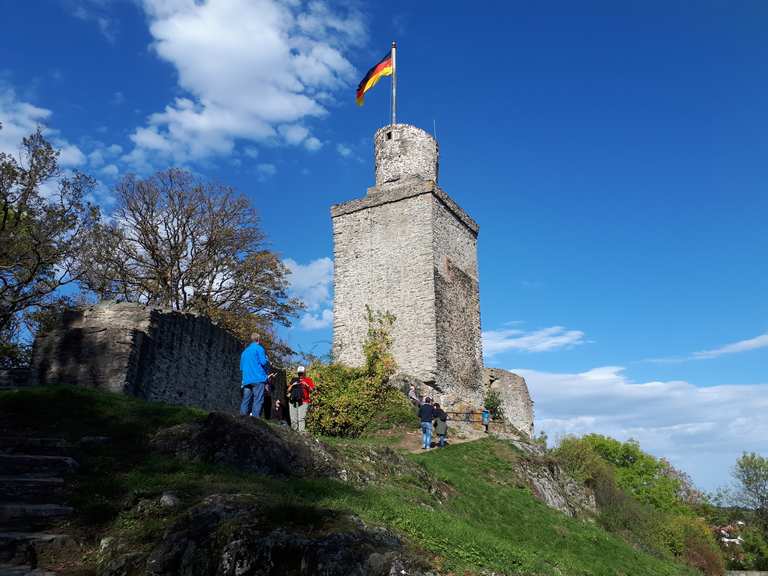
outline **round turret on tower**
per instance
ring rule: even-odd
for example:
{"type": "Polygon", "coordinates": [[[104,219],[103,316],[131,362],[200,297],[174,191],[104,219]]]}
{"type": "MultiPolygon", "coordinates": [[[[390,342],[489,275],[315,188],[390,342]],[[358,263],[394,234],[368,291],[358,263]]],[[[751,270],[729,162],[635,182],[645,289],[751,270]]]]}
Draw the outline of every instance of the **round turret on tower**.
{"type": "Polygon", "coordinates": [[[429,180],[437,182],[439,166],[439,148],[435,139],[425,131],[408,124],[387,125],[377,131],[374,138],[375,152],[375,174],[377,187],[395,184],[401,181],[414,177],[424,180],[429,180]]]}

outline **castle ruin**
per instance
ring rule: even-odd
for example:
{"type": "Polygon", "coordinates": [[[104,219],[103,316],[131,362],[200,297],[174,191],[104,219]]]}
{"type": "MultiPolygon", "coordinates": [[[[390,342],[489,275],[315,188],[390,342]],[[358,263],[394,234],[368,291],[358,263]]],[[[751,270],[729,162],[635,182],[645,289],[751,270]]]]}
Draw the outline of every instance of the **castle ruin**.
{"type": "MultiPolygon", "coordinates": [[[[375,133],[375,185],[369,188],[365,197],[333,206],[331,210],[335,257],[333,355],[335,360],[350,365],[362,365],[363,347],[367,333],[366,306],[396,315],[393,330],[393,354],[401,372],[416,378],[435,391],[431,394],[448,406],[482,406],[485,389],[500,379],[499,374],[487,375],[483,371],[477,252],[478,224],[438,185],[439,147],[435,139],[423,130],[407,124],[394,124],[382,128],[375,133]]],[[[523,380],[522,386],[505,387],[513,396],[508,402],[510,409],[515,406],[514,425],[531,434],[533,419],[532,404],[523,380]]]]}

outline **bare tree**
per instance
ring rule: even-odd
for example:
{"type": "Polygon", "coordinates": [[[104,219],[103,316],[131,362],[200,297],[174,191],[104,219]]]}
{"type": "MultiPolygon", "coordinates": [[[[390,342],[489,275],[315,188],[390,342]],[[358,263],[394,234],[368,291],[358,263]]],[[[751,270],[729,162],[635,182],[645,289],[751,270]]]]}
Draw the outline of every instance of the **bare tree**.
{"type": "Polygon", "coordinates": [[[0,152],[0,354],[5,364],[18,348],[18,340],[25,314],[57,302],[57,289],[78,279],[75,264],[84,242],[99,219],[98,210],[83,200],[92,189],[95,182],[79,172],[65,178],[59,169],[57,159],[59,154],[39,131],[22,140],[20,157],[16,159],[11,155],[0,152]]]}
{"type": "Polygon", "coordinates": [[[126,176],[116,187],[118,204],[110,223],[98,226],[87,251],[83,256],[84,284],[101,297],[149,304],[180,311],[189,311],[207,315],[243,338],[253,330],[259,331],[269,340],[273,323],[289,325],[291,316],[300,308],[300,303],[287,297],[287,270],[275,253],[266,249],[264,235],[259,226],[257,215],[246,198],[228,186],[202,181],[182,169],[170,169],[143,180],[133,176],[126,176]]]}

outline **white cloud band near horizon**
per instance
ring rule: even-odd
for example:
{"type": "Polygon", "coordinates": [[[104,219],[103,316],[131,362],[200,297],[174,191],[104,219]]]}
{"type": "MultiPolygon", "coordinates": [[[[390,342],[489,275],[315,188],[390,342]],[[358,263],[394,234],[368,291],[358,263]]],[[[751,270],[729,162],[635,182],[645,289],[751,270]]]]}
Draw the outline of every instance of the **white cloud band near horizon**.
{"type": "Polygon", "coordinates": [[[696,360],[705,360],[712,359],[727,355],[752,351],[765,348],[768,348],[768,332],[755,337],[734,342],[717,348],[694,352],[686,356],[676,356],[648,358],[641,361],[644,362],[662,364],[670,364],[686,362],[696,360]]]}
{"type": "Polygon", "coordinates": [[[545,430],[551,440],[570,434],[600,433],[622,440],[633,438],[639,441],[642,448],[658,456],[666,457],[675,465],[690,473],[699,486],[709,491],[728,482],[730,468],[742,451],[768,452],[768,384],[698,387],[686,381],[660,381],[634,382],[625,375],[623,367],[606,366],[579,373],[559,373],[525,369],[510,369],[526,379],[536,408],[535,426],[538,431],[545,430]]]}

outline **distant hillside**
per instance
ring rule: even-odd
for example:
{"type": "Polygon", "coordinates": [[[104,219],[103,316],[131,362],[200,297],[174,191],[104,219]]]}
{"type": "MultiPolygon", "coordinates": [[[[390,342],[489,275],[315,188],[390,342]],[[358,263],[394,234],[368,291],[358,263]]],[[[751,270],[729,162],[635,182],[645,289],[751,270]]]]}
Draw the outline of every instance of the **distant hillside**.
{"type": "Polygon", "coordinates": [[[53,521],[46,531],[70,535],[76,543],[52,549],[35,542],[27,551],[43,565],[61,574],[152,575],[403,574],[678,575],[697,574],[685,566],[638,551],[586,518],[574,518],[549,508],[533,495],[531,476],[552,474],[551,463],[504,440],[490,438],[414,455],[391,448],[400,442],[397,433],[357,440],[320,442],[262,422],[145,402],[66,386],[0,393],[0,427],[6,448],[30,444],[29,438],[59,438],[58,447],[80,464],[66,479],[65,501],[75,512],[53,521]]]}

